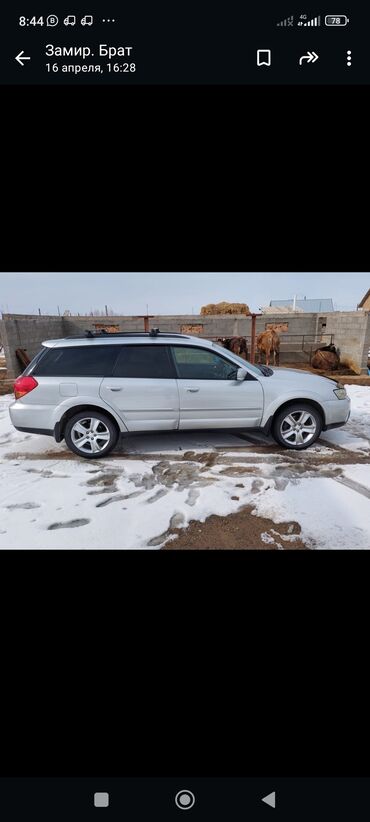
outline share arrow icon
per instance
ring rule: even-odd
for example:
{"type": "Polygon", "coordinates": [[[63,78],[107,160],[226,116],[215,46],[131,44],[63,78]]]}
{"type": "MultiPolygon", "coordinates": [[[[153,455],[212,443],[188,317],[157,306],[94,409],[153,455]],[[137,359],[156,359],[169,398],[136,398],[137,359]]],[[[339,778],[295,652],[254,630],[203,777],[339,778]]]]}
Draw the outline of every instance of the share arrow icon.
{"type": "Polygon", "coordinates": [[[310,52],[308,51],[306,55],[301,56],[299,63],[301,66],[303,63],[303,61],[307,61],[307,63],[312,63],[316,62],[319,57],[315,52],[310,52]]]}
{"type": "Polygon", "coordinates": [[[22,67],[24,66],[24,62],[23,61],[32,59],[30,58],[32,57],[26,56],[24,55],[24,51],[22,50],[15,58],[15,59],[22,67]]]}

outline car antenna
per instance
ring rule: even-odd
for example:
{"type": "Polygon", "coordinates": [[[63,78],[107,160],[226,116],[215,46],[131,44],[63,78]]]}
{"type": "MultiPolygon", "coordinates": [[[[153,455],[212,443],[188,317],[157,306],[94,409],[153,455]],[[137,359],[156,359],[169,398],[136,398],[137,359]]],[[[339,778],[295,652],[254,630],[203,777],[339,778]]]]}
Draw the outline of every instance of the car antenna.
{"type": "Polygon", "coordinates": [[[85,332],[86,336],[89,337],[93,337],[93,333],[90,329],[86,329],[85,332]]]}
{"type": "Polygon", "coordinates": [[[159,328],[153,328],[149,333],[150,336],[157,336],[160,332],[159,333],[159,328]]]}

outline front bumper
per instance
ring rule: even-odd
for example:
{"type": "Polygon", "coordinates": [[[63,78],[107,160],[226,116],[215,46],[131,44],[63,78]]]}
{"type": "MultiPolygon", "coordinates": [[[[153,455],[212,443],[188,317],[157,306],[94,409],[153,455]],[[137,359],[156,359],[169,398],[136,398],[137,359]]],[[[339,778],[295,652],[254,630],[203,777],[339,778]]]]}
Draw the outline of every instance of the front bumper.
{"type": "Polygon", "coordinates": [[[338,399],[330,400],[323,404],[325,416],[325,423],[323,427],[323,431],[339,427],[346,424],[350,416],[351,407],[350,398],[348,398],[341,400],[338,399]]]}

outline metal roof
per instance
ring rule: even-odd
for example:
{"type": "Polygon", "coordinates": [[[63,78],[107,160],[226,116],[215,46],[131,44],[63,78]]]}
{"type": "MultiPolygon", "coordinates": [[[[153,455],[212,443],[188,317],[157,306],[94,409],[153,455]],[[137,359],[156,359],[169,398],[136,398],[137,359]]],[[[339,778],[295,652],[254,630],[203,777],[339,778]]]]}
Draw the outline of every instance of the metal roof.
{"type": "MultiPolygon", "coordinates": [[[[334,311],[333,302],[331,298],[325,298],[321,299],[296,299],[296,306],[302,309],[306,312],[318,313],[321,312],[330,312],[334,311]]],[[[289,299],[285,300],[270,300],[270,306],[293,306],[293,299],[289,299]]]]}

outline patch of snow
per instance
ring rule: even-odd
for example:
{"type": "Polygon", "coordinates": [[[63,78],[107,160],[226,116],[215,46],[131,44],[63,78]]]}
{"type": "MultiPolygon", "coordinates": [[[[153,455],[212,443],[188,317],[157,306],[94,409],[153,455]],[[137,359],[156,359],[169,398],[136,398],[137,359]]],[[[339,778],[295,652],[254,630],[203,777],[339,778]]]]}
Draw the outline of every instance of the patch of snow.
{"type": "Polygon", "coordinates": [[[267,532],[263,532],[262,534],[261,532],[261,539],[264,543],[268,544],[275,543],[275,539],[267,532]]]}
{"type": "Polygon", "coordinates": [[[361,484],[366,488],[370,489],[370,464],[365,464],[363,465],[347,465],[343,466],[343,474],[350,479],[361,484]]]}
{"type": "Polygon", "coordinates": [[[302,530],[301,537],[306,544],[322,549],[370,549],[370,501],[349,488],[328,478],[316,477],[290,482],[283,492],[271,487],[254,498],[255,515],[271,518],[275,523],[295,520],[300,524],[302,530]]]}
{"type": "Polygon", "coordinates": [[[348,427],[348,430],[339,428],[327,431],[321,434],[322,439],[347,450],[364,453],[370,451],[370,445],[369,440],[363,438],[353,432],[348,427]]]}
{"type": "Polygon", "coordinates": [[[345,385],[351,400],[351,414],[347,423],[341,428],[330,430],[321,434],[321,439],[339,446],[347,450],[366,453],[370,453],[370,386],[345,385]]]}
{"type": "MultiPolygon", "coordinates": [[[[211,513],[226,516],[248,501],[251,480],[247,481],[244,489],[238,489],[239,502],[231,499],[235,492],[235,478],[223,477],[221,482],[203,472],[201,481],[208,480],[208,485],[198,484],[198,465],[192,462],[193,479],[189,476],[187,485],[182,486],[181,481],[169,483],[162,482],[156,473],[158,463],[133,459],[122,465],[112,464],[109,460],[101,461],[96,472],[88,461],[33,461],[15,464],[0,465],[1,529],[0,548],[79,549],[95,548],[130,549],[146,548],[152,539],[166,533],[169,527],[185,527],[193,518],[203,522],[211,513]],[[197,488],[198,496],[194,494],[189,498],[189,484],[197,488]],[[155,501],[148,505],[154,495],[155,501]]],[[[154,547],[160,547],[164,538],[154,547]]]]}

